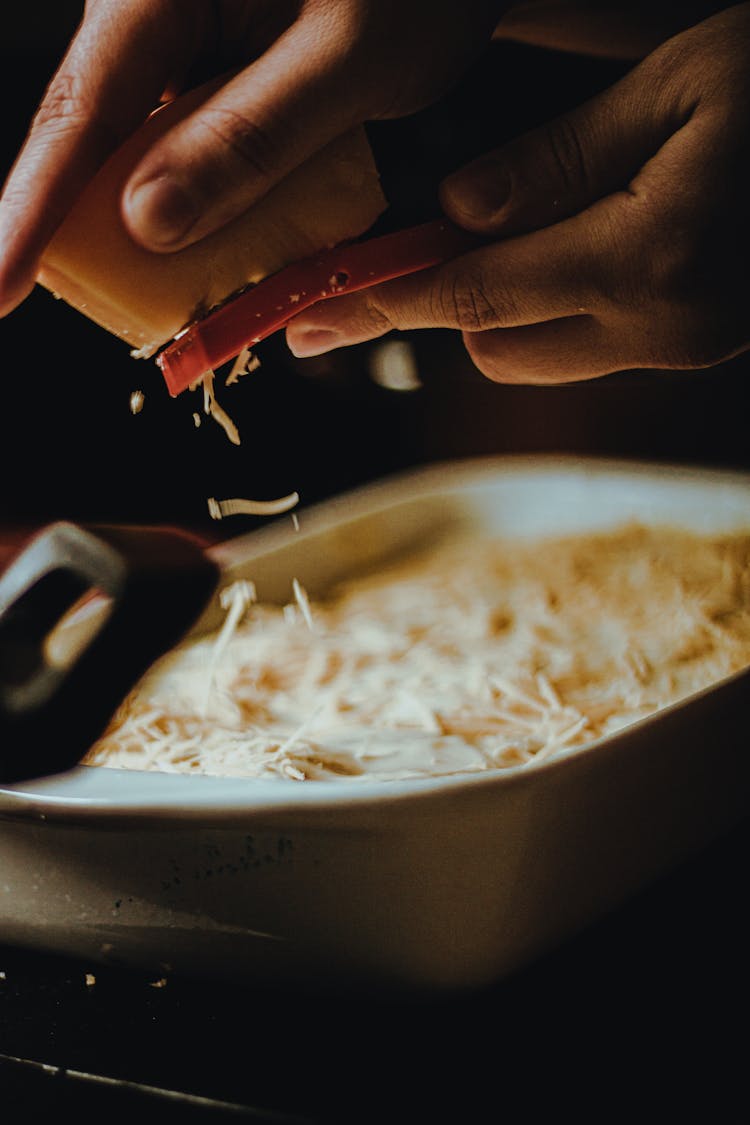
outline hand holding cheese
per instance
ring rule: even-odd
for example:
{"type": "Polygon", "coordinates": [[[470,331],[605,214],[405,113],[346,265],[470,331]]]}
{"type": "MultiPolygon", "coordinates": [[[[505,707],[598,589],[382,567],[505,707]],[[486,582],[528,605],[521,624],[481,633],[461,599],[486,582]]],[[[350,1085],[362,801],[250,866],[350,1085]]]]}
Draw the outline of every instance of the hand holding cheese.
{"type": "Polygon", "coordinates": [[[363,233],[386,207],[372,153],[362,126],[334,139],[270,189],[255,205],[204,238],[167,255],[149,250],[133,240],[123,221],[119,205],[123,184],[142,153],[171,127],[194,109],[203,96],[200,90],[189,93],[156,111],[111,157],[87,185],[43,252],[38,275],[39,282],[125,342],[141,357],[151,356],[189,325],[249,285],[253,285],[292,262],[363,233]]]}
{"type": "Polygon", "coordinates": [[[748,258],[750,247],[750,3],[735,5],[664,42],[617,83],[587,103],[464,168],[443,184],[442,201],[447,214],[462,227],[498,240],[439,268],[317,305],[292,320],[286,336],[296,355],[307,356],[381,336],[392,328],[452,327],[462,330],[465,346],[478,369],[497,382],[538,384],[570,382],[635,368],[690,369],[710,367],[750,348],[748,258]]]}
{"type": "Polygon", "coordinates": [[[403,115],[430,103],[458,77],[490,40],[505,0],[145,0],[89,0],[79,29],[49,87],[0,201],[0,315],[10,313],[33,287],[45,249],[74,203],[108,158],[140,126],[155,105],[211,76],[202,103],[147,145],[117,190],[122,219],[132,241],[153,252],[177,251],[227,226],[320,150],[369,119],[403,115]]]}

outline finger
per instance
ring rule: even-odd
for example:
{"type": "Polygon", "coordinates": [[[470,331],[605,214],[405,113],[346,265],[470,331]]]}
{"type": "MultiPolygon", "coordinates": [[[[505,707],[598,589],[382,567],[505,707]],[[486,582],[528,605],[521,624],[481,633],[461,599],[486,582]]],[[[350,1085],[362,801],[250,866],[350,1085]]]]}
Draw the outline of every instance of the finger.
{"type": "Polygon", "coordinates": [[[591,311],[602,298],[598,276],[602,266],[594,250],[602,238],[598,226],[610,219],[591,210],[585,217],[576,217],[554,227],[491,245],[434,268],[353,294],[322,301],[295,317],[287,327],[287,342],[294,355],[304,357],[377,338],[393,329],[450,328],[473,332],[527,325],[591,311]]]}
{"type": "Polygon", "coordinates": [[[645,354],[660,331],[659,306],[652,300],[652,326],[644,328],[640,314],[644,295],[667,297],[664,278],[679,271],[684,249],[672,232],[685,228],[704,179],[698,173],[706,140],[699,126],[699,114],[658,88],[658,76],[647,84],[648,96],[639,100],[628,84],[583,108],[577,122],[581,156],[577,175],[563,176],[549,130],[537,130],[513,149],[516,192],[510,195],[506,223],[530,229],[503,241],[449,265],[339,301],[318,304],[291,323],[286,337],[296,356],[319,354],[332,348],[375,338],[392,328],[455,327],[471,332],[516,327],[584,313],[628,315],[645,354]],[[572,212],[566,219],[559,216],[560,210],[572,212]],[[621,191],[626,172],[630,178],[621,191]]]}
{"type": "Polygon", "coordinates": [[[324,5],[306,10],[256,61],[227,82],[217,93],[155,144],[132,174],[123,194],[123,217],[133,238],[150,250],[175,250],[203,238],[241,213],[308,156],[364,117],[358,114],[351,73],[344,79],[341,60],[347,49],[345,21],[332,21],[324,5]]]}
{"type": "Polygon", "coordinates": [[[447,215],[467,229],[481,233],[506,235],[536,229],[574,215],[593,202],[628,186],[632,178],[689,116],[689,110],[662,81],[657,53],[614,85],[572,111],[558,117],[469,164],[445,180],[441,186],[441,203],[447,215]]]}
{"type": "Polygon", "coordinates": [[[180,69],[181,59],[191,53],[196,28],[184,19],[176,29],[167,20],[169,6],[149,0],[124,5],[116,3],[91,6],[49,86],[34,119],[28,137],[5,184],[0,207],[0,316],[15,308],[33,286],[41,254],[80,191],[114,149],[156,105],[170,75],[180,69]]]}
{"type": "Polygon", "coordinates": [[[519,328],[499,329],[478,333],[464,333],[463,339],[468,353],[478,370],[492,381],[505,384],[544,385],[567,384],[590,380],[635,366],[630,360],[628,345],[595,317],[582,315],[519,328]]]}

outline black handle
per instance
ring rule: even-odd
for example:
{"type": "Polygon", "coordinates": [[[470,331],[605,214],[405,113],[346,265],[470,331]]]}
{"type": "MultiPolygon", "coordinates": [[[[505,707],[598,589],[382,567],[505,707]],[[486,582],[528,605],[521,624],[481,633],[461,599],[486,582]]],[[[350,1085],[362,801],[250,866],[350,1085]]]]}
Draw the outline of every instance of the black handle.
{"type": "Polygon", "coordinates": [[[0,578],[0,783],[9,783],[61,772],[74,766],[102,733],[123,698],[156,659],[178,643],[203,611],[217,586],[220,572],[194,536],[172,528],[96,525],[82,526],[58,521],[35,535],[0,578]],[[97,629],[82,645],[60,645],[61,625],[75,613],[84,617],[87,605],[98,611],[89,615],[97,629]]]}

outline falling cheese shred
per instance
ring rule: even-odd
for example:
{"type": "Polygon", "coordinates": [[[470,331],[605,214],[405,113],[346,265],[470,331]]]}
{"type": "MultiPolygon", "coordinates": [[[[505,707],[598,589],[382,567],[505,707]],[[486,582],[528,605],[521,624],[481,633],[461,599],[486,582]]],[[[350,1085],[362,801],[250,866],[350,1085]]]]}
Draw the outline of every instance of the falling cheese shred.
{"type": "Polygon", "coordinates": [[[212,497],[208,499],[208,508],[210,517],[217,520],[230,516],[244,514],[263,516],[269,516],[286,512],[295,507],[299,502],[299,495],[296,491],[288,495],[270,501],[242,498],[232,498],[219,501],[212,497]]]}
{"type": "Polygon", "coordinates": [[[138,390],[135,390],[131,392],[129,403],[130,403],[130,410],[133,415],[140,413],[143,408],[145,397],[142,391],[138,390]]]}
{"type": "Polygon", "coordinates": [[[308,594],[295,576],[292,581],[292,587],[296,603],[308,628],[314,632],[315,626],[308,594]]]}
{"type": "Polygon", "coordinates": [[[478,773],[532,765],[599,740],[750,665],[750,534],[711,536],[634,524],[600,533],[540,540],[462,540],[351,581],[320,599],[311,598],[294,578],[286,605],[263,604],[251,583],[231,586],[224,594],[225,626],[212,635],[190,638],[158,662],[124,702],[109,728],[83,761],[118,768],[303,781],[346,779],[363,781],[478,773]]]}
{"type": "Polygon", "coordinates": [[[202,714],[207,714],[209,701],[214,679],[214,671],[226,646],[248,608],[258,598],[254,584],[247,580],[241,579],[224,588],[220,596],[220,605],[226,612],[226,616],[217,636],[211,652],[211,660],[206,679],[206,697],[202,714]]]}
{"type": "Polygon", "coordinates": [[[238,428],[221,405],[217,402],[215,392],[215,373],[211,371],[202,377],[198,385],[202,388],[204,413],[212,417],[224,430],[230,441],[236,445],[240,445],[241,441],[238,428]]]}
{"type": "Polygon", "coordinates": [[[249,346],[245,346],[236,358],[225,380],[225,385],[230,386],[237,382],[242,376],[260,368],[260,361],[258,357],[253,354],[249,346]]]}

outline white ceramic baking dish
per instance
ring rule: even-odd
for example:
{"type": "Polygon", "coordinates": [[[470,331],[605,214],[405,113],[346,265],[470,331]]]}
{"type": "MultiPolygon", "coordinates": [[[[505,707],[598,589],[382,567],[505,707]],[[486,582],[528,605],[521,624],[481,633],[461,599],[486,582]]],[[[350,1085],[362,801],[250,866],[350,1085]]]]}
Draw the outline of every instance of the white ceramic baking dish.
{"type": "MultiPolygon", "coordinates": [[[[750,672],[745,672],[606,739],[544,763],[492,773],[394,782],[304,782],[165,775],[89,767],[0,790],[0,932],[5,942],[163,973],[177,972],[328,989],[355,985],[443,991],[480,986],[497,980],[577,931],[734,825],[750,808],[750,759],[746,715],[750,692],[750,672]]],[[[531,536],[612,527],[630,518],[709,531],[750,529],[750,477],[740,473],[562,457],[505,457],[440,465],[369,486],[300,513],[301,529],[294,533],[288,517],[212,549],[227,577],[252,576],[262,600],[287,600],[292,575],[314,596],[332,581],[456,528],[484,535],[531,536]]],[[[215,603],[196,627],[203,631],[219,621],[215,603]]]]}

